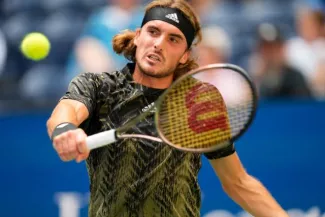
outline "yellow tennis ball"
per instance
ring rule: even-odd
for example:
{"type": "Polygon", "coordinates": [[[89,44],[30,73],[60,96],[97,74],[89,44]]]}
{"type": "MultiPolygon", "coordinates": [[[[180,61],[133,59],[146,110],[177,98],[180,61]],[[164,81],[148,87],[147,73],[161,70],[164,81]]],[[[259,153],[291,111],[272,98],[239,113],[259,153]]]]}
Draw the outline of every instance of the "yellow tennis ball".
{"type": "Polygon", "coordinates": [[[46,36],[41,33],[37,32],[32,32],[34,33],[30,33],[25,36],[21,43],[21,50],[25,57],[32,60],[37,61],[41,60],[47,57],[51,47],[50,42],[46,36]]]}

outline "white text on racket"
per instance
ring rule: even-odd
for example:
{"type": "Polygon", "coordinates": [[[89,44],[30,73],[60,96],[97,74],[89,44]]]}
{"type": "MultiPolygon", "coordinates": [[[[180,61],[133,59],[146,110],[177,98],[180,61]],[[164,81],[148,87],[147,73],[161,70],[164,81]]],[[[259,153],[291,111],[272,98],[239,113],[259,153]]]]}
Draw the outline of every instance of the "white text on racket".
{"type": "MultiPolygon", "coordinates": [[[[143,108],[142,107],[142,112],[145,112],[152,108],[152,107],[155,105],[153,101],[152,103],[148,105],[143,108]]],[[[154,108],[150,111],[153,113],[155,113],[156,109],[157,108],[154,108]]]]}

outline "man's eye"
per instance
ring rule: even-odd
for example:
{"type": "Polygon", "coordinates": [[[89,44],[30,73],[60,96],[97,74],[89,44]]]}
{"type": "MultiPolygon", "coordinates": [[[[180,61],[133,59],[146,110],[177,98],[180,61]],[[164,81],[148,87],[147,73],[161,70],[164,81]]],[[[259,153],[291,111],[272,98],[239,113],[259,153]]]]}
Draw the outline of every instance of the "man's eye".
{"type": "Polygon", "coordinates": [[[178,40],[176,38],[172,37],[169,39],[174,43],[178,43],[178,40]]]}
{"type": "Polygon", "coordinates": [[[149,30],[149,33],[153,35],[157,35],[159,33],[155,30],[149,30]]]}

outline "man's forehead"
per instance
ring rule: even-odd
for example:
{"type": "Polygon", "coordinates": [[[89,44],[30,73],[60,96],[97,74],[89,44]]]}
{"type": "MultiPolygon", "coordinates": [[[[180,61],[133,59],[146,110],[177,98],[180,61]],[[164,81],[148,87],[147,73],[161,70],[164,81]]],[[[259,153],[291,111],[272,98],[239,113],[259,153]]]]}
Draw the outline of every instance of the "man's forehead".
{"type": "Polygon", "coordinates": [[[148,22],[143,26],[146,28],[148,28],[150,26],[155,27],[162,31],[168,32],[170,34],[175,34],[179,35],[183,38],[185,39],[185,37],[181,30],[179,29],[175,26],[166,22],[159,20],[153,20],[148,22]]]}
{"type": "Polygon", "coordinates": [[[181,34],[176,33],[172,33],[172,34],[176,34],[180,36],[181,38],[185,38],[187,43],[187,47],[190,48],[195,37],[195,31],[194,27],[188,17],[184,15],[182,11],[178,8],[164,7],[157,6],[152,8],[147,11],[146,12],[142,22],[141,27],[144,27],[144,25],[151,21],[161,21],[164,23],[159,23],[159,26],[164,29],[165,29],[166,26],[166,30],[170,31],[181,32],[181,34]],[[170,26],[172,24],[173,28],[170,26]]]}

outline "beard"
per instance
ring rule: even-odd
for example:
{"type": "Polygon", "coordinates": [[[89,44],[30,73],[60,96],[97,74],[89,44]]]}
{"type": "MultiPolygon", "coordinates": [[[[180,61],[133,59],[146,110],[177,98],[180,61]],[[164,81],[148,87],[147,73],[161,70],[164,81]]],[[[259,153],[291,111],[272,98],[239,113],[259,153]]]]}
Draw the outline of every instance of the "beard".
{"type": "Polygon", "coordinates": [[[136,65],[137,64],[139,69],[141,72],[142,73],[147,76],[155,78],[161,78],[170,77],[168,76],[173,75],[176,69],[176,67],[172,68],[173,69],[163,70],[155,72],[148,70],[145,69],[142,65],[140,61],[136,61],[136,65]]]}

